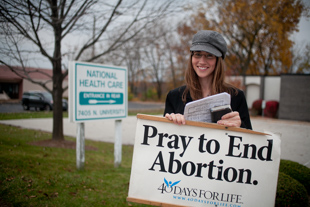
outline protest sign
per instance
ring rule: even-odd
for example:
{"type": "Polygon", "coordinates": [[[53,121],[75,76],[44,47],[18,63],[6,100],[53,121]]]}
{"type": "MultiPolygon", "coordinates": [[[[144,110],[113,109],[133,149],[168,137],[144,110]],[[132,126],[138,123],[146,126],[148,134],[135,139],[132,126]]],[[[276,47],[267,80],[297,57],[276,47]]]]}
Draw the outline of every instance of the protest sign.
{"type": "Polygon", "coordinates": [[[138,116],[129,190],[127,201],[162,206],[245,206],[274,206],[280,159],[280,136],[272,133],[267,134],[245,129],[221,126],[217,124],[187,121],[185,125],[177,125],[162,117],[143,115],[138,116]]]}

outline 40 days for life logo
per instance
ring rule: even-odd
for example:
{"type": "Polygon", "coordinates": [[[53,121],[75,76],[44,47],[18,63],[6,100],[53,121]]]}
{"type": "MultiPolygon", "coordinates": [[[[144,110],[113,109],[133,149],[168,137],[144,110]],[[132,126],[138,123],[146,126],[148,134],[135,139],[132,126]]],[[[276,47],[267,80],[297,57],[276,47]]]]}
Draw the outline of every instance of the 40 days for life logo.
{"type": "Polygon", "coordinates": [[[242,195],[232,194],[226,193],[214,192],[207,190],[192,188],[185,187],[181,187],[177,185],[181,182],[181,180],[173,182],[169,181],[165,178],[164,179],[164,183],[161,184],[158,188],[161,194],[167,194],[165,193],[172,194],[174,198],[175,199],[203,203],[219,206],[232,206],[227,203],[229,203],[238,204],[233,206],[242,206],[243,202],[242,201],[242,195]]]}

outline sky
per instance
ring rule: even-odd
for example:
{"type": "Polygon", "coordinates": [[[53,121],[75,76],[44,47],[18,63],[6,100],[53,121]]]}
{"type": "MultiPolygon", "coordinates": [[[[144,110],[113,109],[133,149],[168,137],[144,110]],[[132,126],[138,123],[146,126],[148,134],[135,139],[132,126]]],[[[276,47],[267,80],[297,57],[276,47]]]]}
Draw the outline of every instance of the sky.
{"type": "MultiPolygon", "coordinates": [[[[297,44],[306,45],[308,43],[310,43],[310,18],[301,17],[301,19],[299,23],[299,32],[296,33],[292,35],[292,40],[296,42],[297,44]]],[[[308,7],[310,7],[310,0],[303,0],[303,3],[308,7]]]]}
{"type": "MultiPolygon", "coordinates": [[[[306,44],[310,44],[310,19],[307,20],[305,17],[302,17],[300,22],[299,23],[299,32],[296,32],[292,35],[291,40],[294,41],[295,41],[296,45],[300,46],[305,46],[306,44]]],[[[51,69],[50,63],[42,64],[43,68],[49,68],[51,69]]],[[[30,66],[37,67],[37,64],[33,65],[30,66]]]]}
{"type": "MultiPolygon", "coordinates": [[[[291,37],[291,40],[295,42],[296,44],[294,45],[298,48],[301,48],[305,46],[306,44],[310,44],[310,18],[306,19],[305,17],[302,17],[299,23],[298,29],[299,27],[299,32],[295,32],[291,37]]],[[[38,67],[39,66],[41,68],[51,69],[52,66],[51,65],[48,61],[44,59],[44,61],[40,61],[37,59],[36,58],[37,63],[30,63],[30,61],[28,66],[34,67],[38,67]]],[[[310,0],[305,0],[303,1],[307,4],[306,5],[310,7],[310,0]]],[[[191,0],[187,0],[189,1],[191,0]]]]}
{"type": "Polygon", "coordinates": [[[292,41],[293,39],[297,44],[310,43],[310,19],[307,20],[306,18],[302,17],[300,22],[299,23],[299,31],[298,33],[294,33],[292,37],[292,41]]]}

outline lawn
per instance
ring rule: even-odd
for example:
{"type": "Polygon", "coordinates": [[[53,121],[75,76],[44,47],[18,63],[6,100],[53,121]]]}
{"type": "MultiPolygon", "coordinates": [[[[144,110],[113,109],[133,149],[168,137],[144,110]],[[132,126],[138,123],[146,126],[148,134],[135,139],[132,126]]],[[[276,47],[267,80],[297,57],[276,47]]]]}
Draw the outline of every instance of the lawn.
{"type": "MultiPolygon", "coordinates": [[[[85,155],[85,169],[81,171],[76,170],[76,153],[75,149],[68,149],[37,146],[31,145],[32,142],[51,139],[51,134],[44,132],[19,128],[0,124],[0,166],[1,170],[0,175],[0,206],[108,206],[129,206],[126,200],[128,193],[133,150],[133,146],[123,146],[122,150],[122,165],[118,168],[114,168],[114,148],[113,144],[86,140],[85,145],[96,150],[86,150],[85,155]]],[[[0,119],[12,119],[12,116],[24,118],[26,116],[13,114],[7,116],[3,118],[3,113],[0,119]]],[[[70,137],[65,137],[65,140],[74,142],[76,140],[70,137]]],[[[147,206],[132,203],[131,206],[147,206]]],[[[36,117],[39,115],[31,115],[36,117]]]]}
{"type": "MultiPolygon", "coordinates": [[[[52,111],[46,112],[48,111],[39,111],[33,112],[25,111],[27,112],[13,113],[0,113],[0,120],[6,120],[19,119],[38,118],[51,118],[53,117],[53,113],[52,111]]],[[[149,110],[145,109],[147,110],[132,110],[128,111],[128,116],[134,116],[138,114],[139,113],[153,115],[163,114],[163,110],[162,109],[154,110],[149,110]]],[[[63,112],[63,116],[64,118],[68,118],[68,112],[63,112]]]]}

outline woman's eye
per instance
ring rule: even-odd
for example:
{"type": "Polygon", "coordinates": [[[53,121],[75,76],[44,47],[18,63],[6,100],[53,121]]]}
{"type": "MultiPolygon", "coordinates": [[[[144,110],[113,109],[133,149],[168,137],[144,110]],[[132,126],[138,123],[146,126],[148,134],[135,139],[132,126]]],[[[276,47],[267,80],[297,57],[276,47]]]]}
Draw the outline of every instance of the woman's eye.
{"type": "Polygon", "coordinates": [[[202,54],[198,53],[195,53],[194,56],[198,58],[202,57],[202,54]]]}

